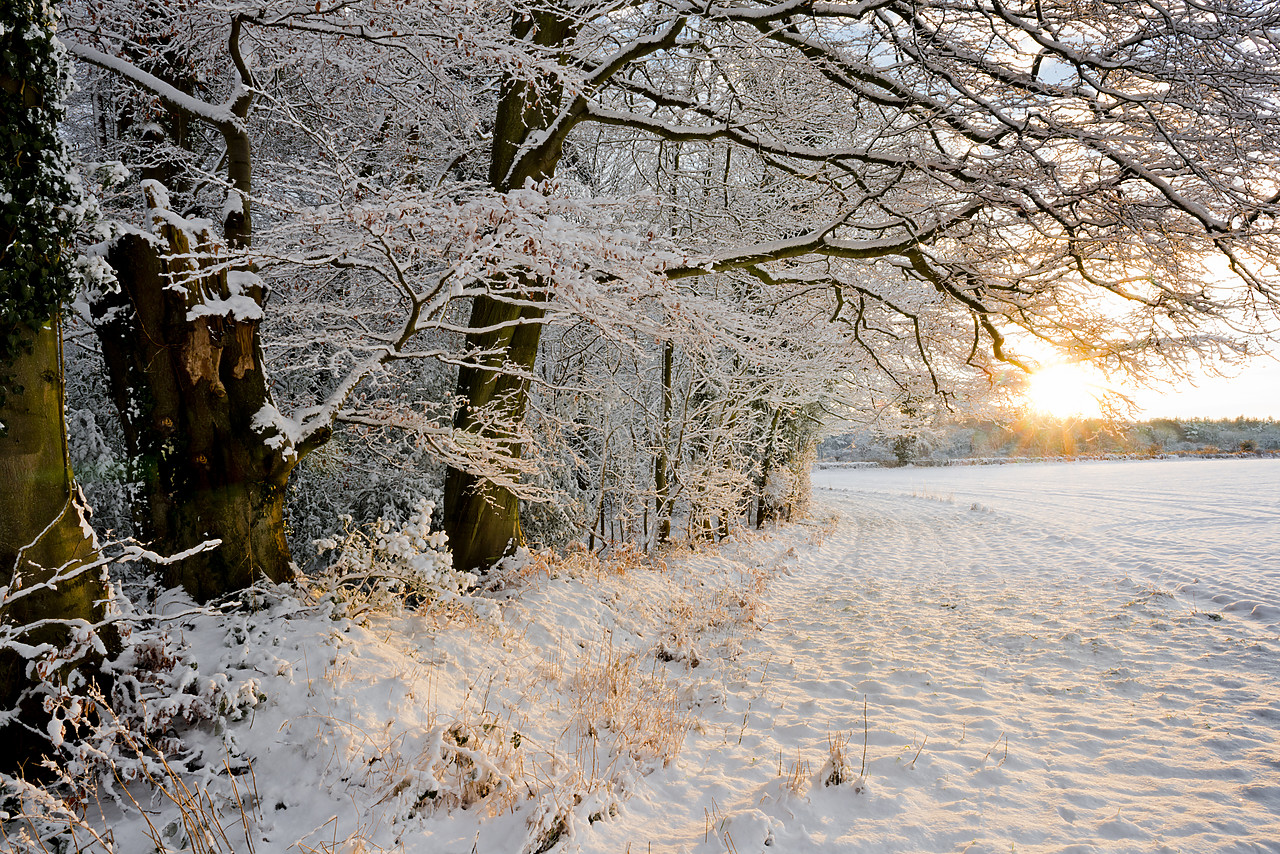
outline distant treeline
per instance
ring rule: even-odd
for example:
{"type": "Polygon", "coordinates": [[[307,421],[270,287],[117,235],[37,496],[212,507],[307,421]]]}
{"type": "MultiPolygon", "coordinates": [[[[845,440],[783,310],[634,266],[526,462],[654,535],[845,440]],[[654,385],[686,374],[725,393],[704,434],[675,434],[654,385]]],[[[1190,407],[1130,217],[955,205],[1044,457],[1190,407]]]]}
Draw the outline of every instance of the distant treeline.
{"type": "Polygon", "coordinates": [[[962,460],[998,460],[1098,457],[1260,455],[1270,456],[1280,453],[1280,422],[1273,419],[1155,419],[1131,424],[1088,418],[1057,419],[1045,416],[1028,416],[1005,422],[973,419],[952,423],[891,429],[863,428],[825,439],[818,448],[820,462],[869,462],[887,465],[936,464],[962,460]]]}

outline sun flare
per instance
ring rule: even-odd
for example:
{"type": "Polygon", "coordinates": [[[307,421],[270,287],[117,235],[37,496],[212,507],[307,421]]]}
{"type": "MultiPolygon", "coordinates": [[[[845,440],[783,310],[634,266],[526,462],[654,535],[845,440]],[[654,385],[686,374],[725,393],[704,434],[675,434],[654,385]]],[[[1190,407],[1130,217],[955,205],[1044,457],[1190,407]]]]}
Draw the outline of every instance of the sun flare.
{"type": "Polygon", "coordinates": [[[1082,416],[1096,417],[1101,414],[1099,398],[1104,394],[1101,386],[1080,366],[1069,364],[1057,364],[1047,366],[1035,372],[1029,379],[1026,396],[1031,407],[1037,411],[1056,417],[1082,416]]]}

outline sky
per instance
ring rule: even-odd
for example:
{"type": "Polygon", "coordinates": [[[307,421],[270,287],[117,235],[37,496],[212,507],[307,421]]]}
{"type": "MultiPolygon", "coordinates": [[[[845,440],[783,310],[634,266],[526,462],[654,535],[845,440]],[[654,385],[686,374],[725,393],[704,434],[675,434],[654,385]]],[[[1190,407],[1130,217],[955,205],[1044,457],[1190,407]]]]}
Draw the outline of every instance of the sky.
{"type": "Polygon", "coordinates": [[[1114,385],[1098,373],[1078,364],[1049,363],[1028,378],[1024,397],[1032,409],[1060,418],[1076,416],[1097,417],[1101,414],[1100,400],[1110,389],[1128,397],[1136,409],[1131,412],[1121,408],[1113,413],[1122,419],[1189,418],[1229,419],[1239,417],[1280,419],[1280,359],[1259,357],[1242,365],[1226,369],[1223,376],[1213,376],[1197,370],[1189,379],[1148,387],[1114,385]]]}
{"type": "Polygon", "coordinates": [[[1269,359],[1258,359],[1241,369],[1234,370],[1229,378],[1202,377],[1196,384],[1182,383],[1165,388],[1140,390],[1129,393],[1140,409],[1139,418],[1182,417],[1231,418],[1239,416],[1280,419],[1280,362],[1269,359]]]}

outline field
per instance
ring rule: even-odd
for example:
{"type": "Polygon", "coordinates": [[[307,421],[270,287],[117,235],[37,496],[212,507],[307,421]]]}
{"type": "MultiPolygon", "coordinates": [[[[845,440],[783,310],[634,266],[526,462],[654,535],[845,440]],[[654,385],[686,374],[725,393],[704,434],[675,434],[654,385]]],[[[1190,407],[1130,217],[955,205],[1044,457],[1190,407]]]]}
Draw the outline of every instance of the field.
{"type": "MultiPolygon", "coordinates": [[[[731,684],[722,716],[707,735],[692,737],[677,773],[651,783],[646,817],[629,828],[661,826],[653,850],[867,852],[1280,852],[1280,463],[1256,461],[1185,461],[815,472],[822,507],[839,518],[837,529],[770,586],[770,621],[749,646],[756,675],[731,684]],[[858,784],[825,787],[820,779],[787,781],[797,760],[818,777],[832,739],[842,739],[844,760],[858,784]],[[719,818],[718,837],[704,842],[698,822],[703,810],[719,818]]],[[[624,833],[586,851],[622,850],[624,833]]]]}

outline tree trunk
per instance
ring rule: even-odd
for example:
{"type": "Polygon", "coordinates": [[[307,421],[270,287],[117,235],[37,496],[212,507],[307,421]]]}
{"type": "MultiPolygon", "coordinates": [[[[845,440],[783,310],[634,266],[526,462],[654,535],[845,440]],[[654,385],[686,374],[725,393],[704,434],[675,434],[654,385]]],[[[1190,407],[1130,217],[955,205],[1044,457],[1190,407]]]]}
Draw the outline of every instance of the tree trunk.
{"type": "Polygon", "coordinates": [[[606,408],[603,420],[601,434],[601,461],[598,482],[598,493],[596,521],[590,530],[588,541],[588,550],[595,551],[595,531],[598,526],[602,550],[612,545],[617,539],[607,534],[607,527],[611,532],[611,526],[607,525],[606,512],[606,507],[610,506],[607,501],[607,478],[609,466],[609,448],[611,435],[610,424],[610,410],[606,408]]]}
{"type": "Polygon", "coordinates": [[[664,342],[661,387],[662,398],[658,448],[654,461],[655,513],[657,521],[657,543],[667,543],[670,538],[672,509],[670,495],[669,470],[670,466],[669,453],[670,433],[673,404],[673,378],[674,344],[669,340],[664,342]]]}
{"type": "MultiPolygon", "coordinates": [[[[8,369],[13,379],[0,404],[0,420],[8,430],[0,440],[0,580],[15,590],[44,582],[60,569],[69,570],[97,558],[97,543],[83,518],[67,455],[58,331],[56,317],[33,332],[19,330],[30,351],[19,356],[8,369]]],[[[81,619],[94,624],[102,619],[106,588],[98,572],[90,570],[53,588],[35,593],[0,608],[0,622],[18,627],[46,618],[81,619]]],[[[0,729],[0,769],[8,770],[48,749],[50,745],[16,723],[0,729]]],[[[12,708],[26,684],[25,661],[11,650],[0,650],[0,708],[12,708]]],[[[70,636],[66,626],[50,625],[21,636],[23,644],[66,646],[70,636]]],[[[48,716],[31,700],[19,711],[22,722],[39,729],[48,716]]]]}
{"type": "MultiPolygon", "coordinates": [[[[216,537],[222,545],[166,567],[164,582],[171,586],[180,585],[201,602],[247,587],[262,577],[281,582],[294,576],[283,524],[285,485],[298,456],[278,427],[264,372],[258,334],[262,288],[254,274],[218,267],[209,233],[194,235],[157,215],[155,231],[161,239],[159,249],[142,235],[128,234],[117,240],[107,256],[121,287],[96,307],[102,319],[98,329],[107,366],[112,397],[121,415],[129,451],[142,492],[134,511],[141,536],[160,552],[175,553],[216,537]],[[193,247],[202,258],[190,258],[193,247]]],[[[151,208],[164,207],[153,185],[147,186],[151,208]]]]}
{"type": "MultiPolygon", "coordinates": [[[[497,446],[508,459],[519,460],[523,449],[515,434],[524,421],[528,400],[527,380],[515,373],[528,375],[535,365],[545,311],[537,306],[513,304],[487,296],[476,297],[468,327],[492,330],[467,335],[467,350],[482,355],[479,365],[460,368],[457,387],[458,397],[466,402],[455,415],[455,431],[476,433],[486,442],[497,446]],[[482,408],[489,408],[483,420],[476,416],[482,408]]],[[[511,490],[466,470],[450,467],[446,474],[444,501],[445,528],[452,549],[454,566],[464,570],[485,570],[521,541],[518,498],[511,490]]],[[[563,98],[557,81],[551,80],[535,94],[524,81],[512,81],[502,91],[497,109],[489,173],[490,184],[497,193],[525,186],[526,180],[542,181],[553,176],[560,154],[559,143],[536,146],[537,156],[525,159],[523,168],[516,168],[522,145],[535,134],[549,127],[563,98]]],[[[573,24],[551,12],[518,17],[513,26],[514,36],[551,48],[566,38],[573,24]]],[[[523,301],[545,299],[544,282],[529,281],[524,289],[517,286],[512,295],[523,301]]]]}
{"type": "MultiPolygon", "coordinates": [[[[522,423],[527,407],[527,381],[510,370],[531,371],[536,357],[542,327],[536,323],[525,323],[467,337],[468,350],[497,353],[483,362],[483,367],[464,367],[459,370],[458,393],[468,403],[455,416],[455,430],[481,433],[514,460],[519,459],[523,448],[514,435],[499,436],[493,428],[477,420],[476,411],[486,407],[514,429],[522,423]]],[[[466,471],[450,467],[445,475],[445,524],[456,567],[469,570],[487,568],[507,553],[512,544],[520,542],[518,497],[508,489],[466,471]]],[[[541,310],[512,305],[482,295],[474,302],[470,324],[472,328],[482,328],[526,318],[541,319],[541,310]]]]}
{"type": "Polygon", "coordinates": [[[777,461],[777,454],[775,449],[777,436],[782,410],[779,408],[774,411],[762,457],[760,475],[758,483],[757,512],[756,525],[757,529],[762,528],[766,521],[770,521],[776,518],[777,510],[768,499],[766,493],[769,478],[777,461]]]}

